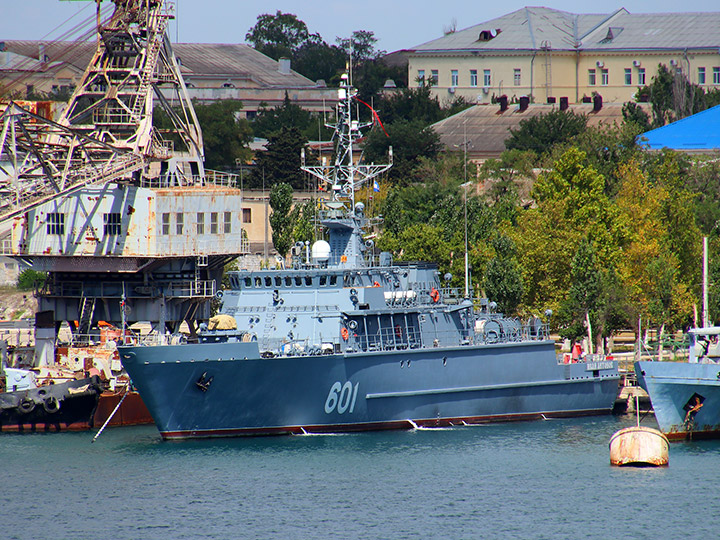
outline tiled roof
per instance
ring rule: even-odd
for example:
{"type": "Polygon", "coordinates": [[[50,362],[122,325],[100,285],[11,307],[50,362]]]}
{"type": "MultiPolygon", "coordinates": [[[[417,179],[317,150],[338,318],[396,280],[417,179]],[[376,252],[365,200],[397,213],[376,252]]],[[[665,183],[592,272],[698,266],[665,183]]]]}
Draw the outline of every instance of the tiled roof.
{"type": "Polygon", "coordinates": [[[668,49],[710,47],[720,47],[720,12],[691,13],[632,14],[623,8],[608,14],[578,14],[542,7],[526,7],[494,19],[478,24],[411,48],[415,53],[427,53],[436,52],[538,50],[547,47],[558,50],[595,49],[609,50],[646,49],[668,49]]]}
{"type": "MultiPolygon", "coordinates": [[[[527,110],[521,112],[517,104],[510,105],[508,109],[501,113],[499,105],[492,105],[476,105],[434,124],[433,128],[440,136],[442,145],[451,150],[463,149],[464,141],[468,141],[468,155],[475,159],[497,158],[505,149],[505,141],[510,135],[510,129],[517,129],[522,120],[550,112],[558,108],[555,104],[530,104],[527,110]]],[[[578,114],[586,115],[588,119],[588,126],[596,126],[602,124],[610,125],[615,122],[621,123],[623,119],[622,111],[623,103],[605,103],[599,111],[593,112],[593,104],[570,104],[569,109],[578,114]]],[[[649,104],[637,104],[645,109],[651,115],[649,104]]]]}

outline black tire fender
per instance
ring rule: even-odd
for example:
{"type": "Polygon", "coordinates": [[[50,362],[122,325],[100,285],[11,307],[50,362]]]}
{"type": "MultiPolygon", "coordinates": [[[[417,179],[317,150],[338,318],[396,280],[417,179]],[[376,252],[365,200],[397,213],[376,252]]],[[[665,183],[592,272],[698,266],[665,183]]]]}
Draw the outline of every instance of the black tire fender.
{"type": "Polygon", "coordinates": [[[43,407],[46,412],[52,414],[58,412],[60,408],[60,402],[55,396],[49,396],[43,400],[43,407]]]}

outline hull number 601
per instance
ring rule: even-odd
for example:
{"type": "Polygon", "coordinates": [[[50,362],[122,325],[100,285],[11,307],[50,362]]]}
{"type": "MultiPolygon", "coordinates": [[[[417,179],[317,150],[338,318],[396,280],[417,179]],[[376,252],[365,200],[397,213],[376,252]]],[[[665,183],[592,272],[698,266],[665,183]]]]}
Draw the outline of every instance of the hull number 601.
{"type": "Polygon", "coordinates": [[[357,397],[359,383],[355,383],[354,387],[350,381],[346,381],[343,385],[341,382],[335,382],[331,387],[325,403],[325,413],[330,414],[336,410],[340,414],[353,413],[357,397]]]}

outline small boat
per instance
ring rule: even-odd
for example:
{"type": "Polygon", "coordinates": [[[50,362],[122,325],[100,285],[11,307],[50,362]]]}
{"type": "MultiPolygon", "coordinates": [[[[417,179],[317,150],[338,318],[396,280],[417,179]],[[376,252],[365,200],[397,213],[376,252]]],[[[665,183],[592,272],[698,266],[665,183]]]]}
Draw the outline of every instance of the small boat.
{"type": "Polygon", "coordinates": [[[637,421],[636,425],[624,428],[618,431],[612,436],[609,444],[611,465],[642,467],[665,466],[669,465],[669,443],[667,437],[656,429],[639,425],[639,405],[636,398],[636,409],[637,421]]]}
{"type": "Polygon", "coordinates": [[[44,431],[69,429],[78,424],[92,426],[100,395],[104,388],[98,376],[70,380],[41,386],[36,386],[34,373],[29,370],[5,368],[6,388],[11,390],[0,393],[0,431],[44,431]]]}

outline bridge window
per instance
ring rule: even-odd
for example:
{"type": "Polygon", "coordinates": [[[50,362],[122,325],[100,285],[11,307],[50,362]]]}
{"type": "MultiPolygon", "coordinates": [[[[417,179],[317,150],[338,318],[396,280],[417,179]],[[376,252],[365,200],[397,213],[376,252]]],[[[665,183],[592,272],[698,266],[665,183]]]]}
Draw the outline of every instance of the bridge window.
{"type": "Polygon", "coordinates": [[[104,213],[104,236],[115,235],[121,235],[121,213],[104,213]]]}
{"type": "Polygon", "coordinates": [[[204,212],[197,212],[196,216],[197,220],[197,234],[200,235],[204,234],[204,212]]]}
{"type": "Polygon", "coordinates": [[[162,216],[162,234],[165,235],[169,235],[170,233],[170,214],[168,213],[163,213],[162,216]]]}
{"type": "Polygon", "coordinates": [[[232,229],[231,216],[231,212],[227,211],[225,212],[224,213],[224,226],[223,231],[226,235],[227,234],[231,233],[232,229]]]}
{"type": "Polygon", "coordinates": [[[184,217],[183,213],[178,212],[177,214],[176,212],[176,234],[180,235],[183,234],[184,218],[184,217]]]}
{"type": "Polygon", "coordinates": [[[271,287],[272,285],[272,281],[271,277],[267,276],[266,275],[264,282],[265,280],[265,286],[267,287],[271,287]]]}
{"type": "Polygon", "coordinates": [[[216,212],[211,212],[210,217],[210,233],[213,234],[217,234],[218,232],[218,213],[216,212]]]}
{"type": "Polygon", "coordinates": [[[47,226],[46,230],[47,234],[64,235],[65,213],[48,213],[47,218],[47,226]]]}

